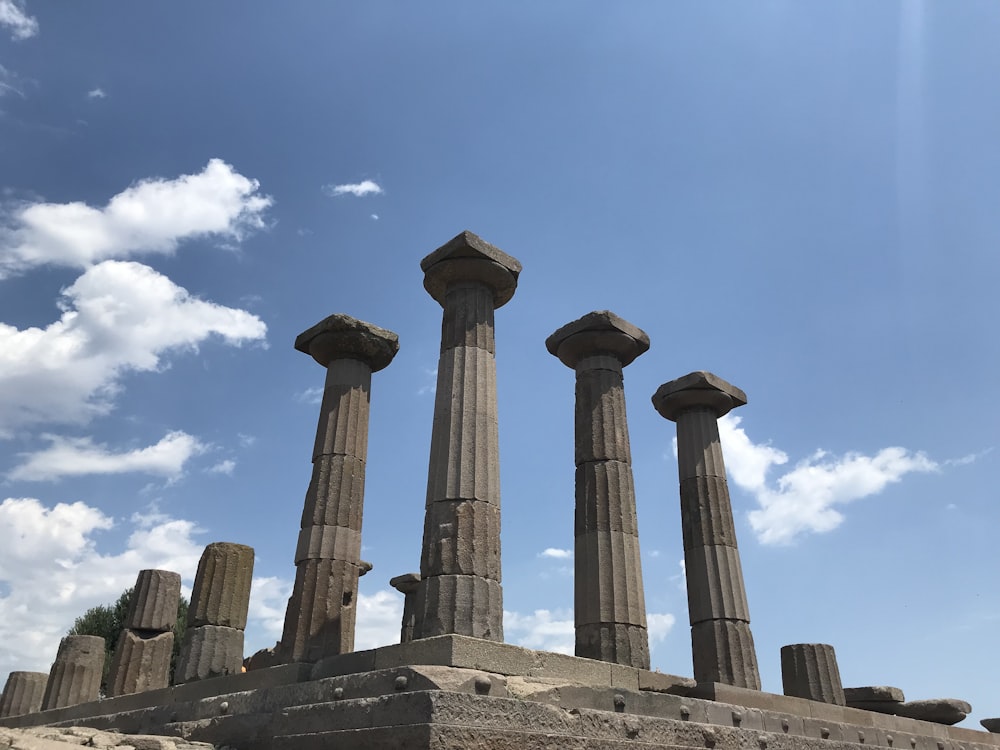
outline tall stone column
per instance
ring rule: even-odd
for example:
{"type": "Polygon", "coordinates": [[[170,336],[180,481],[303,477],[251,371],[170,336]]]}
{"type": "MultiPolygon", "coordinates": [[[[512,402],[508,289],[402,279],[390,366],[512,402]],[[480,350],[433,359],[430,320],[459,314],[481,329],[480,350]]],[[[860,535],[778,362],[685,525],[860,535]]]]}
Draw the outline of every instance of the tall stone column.
{"type": "Polygon", "coordinates": [[[650,348],[648,334],[609,311],[596,311],[560,328],[546,340],[547,350],[576,372],[575,432],[575,655],[647,669],[650,662],[634,488],[622,369],[650,348]]]}
{"type": "Polygon", "coordinates": [[[676,422],[682,524],[695,680],[702,682],[716,682],[759,690],[760,681],[734,524],[717,421],[733,408],[747,404],[745,393],[712,373],[699,371],[661,385],[652,398],[654,407],[663,417],[676,422]]]}
{"type": "Polygon", "coordinates": [[[33,713],[40,711],[48,677],[47,673],[24,671],[15,671],[10,673],[2,694],[0,698],[0,719],[33,713]]]}
{"type": "Polygon", "coordinates": [[[521,266],[518,261],[470,232],[464,232],[421,260],[425,289],[443,307],[442,336],[430,453],[419,588],[416,593],[414,637],[419,638],[452,633],[503,641],[500,536],[500,503],[494,326],[494,311],[512,298],[521,266]]]}
{"type": "Polygon", "coordinates": [[[334,314],[299,335],[294,346],[328,369],[313,454],[313,471],[305,501],[296,553],[296,578],[287,609],[281,643],[281,659],[290,662],[314,662],[324,657],[353,651],[358,583],[364,565],[360,558],[365,472],[367,453],[371,374],[388,366],[399,349],[397,334],[343,314],[334,314]]]}

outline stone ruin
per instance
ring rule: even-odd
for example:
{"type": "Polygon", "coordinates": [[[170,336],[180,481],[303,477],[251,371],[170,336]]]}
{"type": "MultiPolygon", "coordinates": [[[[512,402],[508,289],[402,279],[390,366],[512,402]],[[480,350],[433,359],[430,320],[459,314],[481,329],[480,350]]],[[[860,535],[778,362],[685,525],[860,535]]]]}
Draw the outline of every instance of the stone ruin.
{"type": "Polygon", "coordinates": [[[985,750],[1000,747],[1000,719],[983,719],[987,733],[954,726],[972,710],[961,700],[906,701],[899,687],[843,687],[832,645],[795,643],[780,649],[783,695],[762,692],[717,420],[748,401],[743,391],[710,372],[693,372],[663,384],[651,398],[656,412],[676,424],[681,512],[694,678],[651,672],[622,370],[650,348],[647,334],[609,311],[592,312],[556,330],[545,342],[548,351],[575,372],[575,657],[526,649],[503,643],[499,472],[494,313],[513,298],[522,264],[470,232],[463,232],[421,261],[426,291],[443,307],[441,348],[432,432],[420,569],[389,581],[405,597],[399,644],[363,651],[353,650],[358,580],[373,567],[360,559],[371,375],[389,365],[398,350],[397,334],[343,314],[332,315],[301,334],[294,343],[327,371],[297,548],[295,581],[278,645],[243,662],[243,642],[253,565],[253,549],[239,544],[211,543],[200,560],[173,686],[168,683],[180,578],[170,571],[140,570],[127,622],[111,661],[107,698],[98,696],[105,654],[103,639],[85,635],[64,637],[50,673],[12,672],[0,698],[0,727],[88,727],[94,730],[163,735],[247,750],[308,750],[312,748],[671,748],[863,750],[865,746],[919,750],[985,750]]]}

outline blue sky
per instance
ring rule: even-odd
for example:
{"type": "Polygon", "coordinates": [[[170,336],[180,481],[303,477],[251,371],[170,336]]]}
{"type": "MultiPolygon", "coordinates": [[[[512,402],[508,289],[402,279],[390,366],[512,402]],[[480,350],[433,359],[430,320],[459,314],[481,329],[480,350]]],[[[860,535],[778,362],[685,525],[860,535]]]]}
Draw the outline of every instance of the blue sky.
{"type": "Polygon", "coordinates": [[[280,634],[317,415],[322,369],[291,347],[296,334],[336,311],[397,331],[401,353],[373,382],[363,555],[375,568],[362,582],[357,646],[385,644],[397,639],[401,601],[387,579],[418,568],[441,308],[423,291],[419,259],[467,228],[523,262],[519,292],[497,315],[506,640],[534,647],[572,650],[573,374],[544,350],[552,331],[591,310],[610,309],[649,333],[652,349],[625,370],[653,667],[691,674],[672,428],[649,404],[657,385],[696,369],[708,369],[747,391],[750,402],[721,424],[764,689],[780,693],[779,647],[790,642],[833,643],[845,685],[891,684],[912,698],[960,697],[973,703],[973,720],[996,715],[1000,503],[996,496],[999,357],[996,340],[1000,181],[999,7],[991,2],[522,3],[130,3],[0,0],[0,681],[13,669],[47,670],[59,638],[86,607],[113,600],[143,566],[175,569],[189,586],[202,547],[212,541],[240,541],[258,551],[247,649],[270,646],[280,634]]]}

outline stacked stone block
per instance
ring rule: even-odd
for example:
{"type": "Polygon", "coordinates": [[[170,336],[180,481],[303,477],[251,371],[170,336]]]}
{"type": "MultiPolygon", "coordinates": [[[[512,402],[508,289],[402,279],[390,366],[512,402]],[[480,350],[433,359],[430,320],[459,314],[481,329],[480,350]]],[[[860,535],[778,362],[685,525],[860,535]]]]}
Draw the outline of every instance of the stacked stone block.
{"type": "Polygon", "coordinates": [[[780,652],[783,694],[841,706],[846,705],[845,693],[841,681],[836,655],[833,646],[826,644],[790,644],[782,647],[780,652]]]}
{"type": "Polygon", "coordinates": [[[595,311],[557,330],[546,341],[547,350],[576,372],[575,432],[575,655],[647,669],[650,663],[634,486],[624,392],[623,368],[650,348],[647,334],[609,311],[595,311]]]}
{"type": "Polygon", "coordinates": [[[0,718],[4,718],[37,712],[41,709],[43,699],[48,678],[47,673],[24,671],[11,672],[5,685],[0,701],[0,718]]]}
{"type": "Polygon", "coordinates": [[[715,682],[759,690],[760,681],[728,487],[717,422],[719,418],[748,400],[742,391],[712,373],[699,371],[661,385],[652,398],[654,407],[664,417],[676,423],[681,506],[681,515],[695,679],[699,682],[715,682]]]}
{"type": "Polygon", "coordinates": [[[187,627],[175,669],[174,684],[181,684],[241,672],[243,660],[244,632],[246,624],[254,562],[254,550],[249,546],[225,542],[217,542],[207,545],[200,559],[188,611],[187,627]]]}
{"type": "Polygon", "coordinates": [[[174,643],[173,629],[176,622],[181,583],[180,574],[161,570],[141,570],[138,575],[131,599],[124,630],[118,640],[109,670],[107,690],[111,697],[167,687],[170,682],[170,667],[174,643]]]}
{"type": "Polygon", "coordinates": [[[104,638],[97,636],[81,635],[65,636],[60,643],[56,658],[49,673],[42,702],[42,710],[47,710],[66,707],[97,700],[100,694],[100,689],[106,655],[104,638]]]}
{"type": "Polygon", "coordinates": [[[458,634],[499,641],[503,639],[500,537],[500,502],[494,323],[494,310],[512,299],[522,265],[515,259],[470,232],[464,232],[421,260],[425,289],[443,307],[442,334],[432,432],[419,586],[416,594],[415,639],[446,634],[458,634]]]}
{"type": "Polygon", "coordinates": [[[397,334],[343,314],[334,314],[296,337],[295,348],[309,355],[327,370],[313,455],[313,473],[307,490],[295,558],[296,578],[286,612],[280,651],[284,662],[314,662],[324,657],[351,652],[354,646],[358,579],[371,566],[360,560],[363,507],[372,373],[387,367],[399,349],[397,334]]]}

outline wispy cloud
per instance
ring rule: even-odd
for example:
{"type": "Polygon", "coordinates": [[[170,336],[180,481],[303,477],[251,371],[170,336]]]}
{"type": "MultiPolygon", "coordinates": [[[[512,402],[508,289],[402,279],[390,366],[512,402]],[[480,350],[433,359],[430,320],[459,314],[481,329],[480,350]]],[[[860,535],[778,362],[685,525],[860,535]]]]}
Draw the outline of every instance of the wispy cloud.
{"type": "Polygon", "coordinates": [[[324,391],[324,388],[320,386],[315,387],[310,387],[295,395],[295,400],[301,403],[313,405],[321,404],[324,391]]]}
{"type": "Polygon", "coordinates": [[[0,64],[0,97],[10,94],[16,95],[25,99],[25,95],[18,80],[18,76],[12,71],[0,64]]]}
{"type": "Polygon", "coordinates": [[[718,421],[728,473],[734,483],[754,496],[759,506],[748,514],[749,523],[763,544],[788,544],[804,534],[829,532],[838,527],[845,519],[838,507],[878,494],[890,484],[898,482],[909,473],[938,471],[940,465],[922,453],[898,447],[888,447],[871,456],[852,451],[836,457],[820,449],[771,482],[767,476],[771,468],[787,464],[789,459],[786,453],[767,444],[754,444],[740,425],[741,417],[728,415],[718,421]]]}
{"type": "Polygon", "coordinates": [[[220,474],[230,476],[233,474],[236,466],[236,462],[230,459],[226,459],[219,462],[208,468],[206,472],[213,474],[220,474]]]}
{"type": "Polygon", "coordinates": [[[379,215],[374,213],[372,213],[371,215],[370,213],[370,218],[375,221],[378,221],[379,219],[379,215]]]}
{"type": "Polygon", "coordinates": [[[322,187],[323,191],[328,195],[332,197],[337,197],[347,195],[352,195],[356,197],[361,197],[369,195],[378,195],[384,192],[381,186],[371,180],[365,180],[359,183],[329,184],[322,187]]]}
{"type": "Polygon", "coordinates": [[[50,444],[47,449],[25,455],[25,460],[8,474],[9,479],[33,481],[53,481],[72,476],[125,474],[123,473],[144,473],[176,478],[180,476],[186,462],[194,456],[205,451],[207,447],[190,434],[179,431],[169,433],[155,445],[123,452],[114,452],[102,444],[95,444],[89,437],[76,438],[53,435],[44,435],[50,444]]]}
{"type": "Polygon", "coordinates": [[[107,97],[106,92],[102,88],[98,87],[87,92],[87,97],[91,99],[102,99],[107,97]]]}
{"type": "Polygon", "coordinates": [[[0,25],[9,29],[12,38],[16,40],[23,40],[37,35],[39,30],[38,21],[33,17],[28,15],[24,8],[24,4],[18,0],[0,0],[0,25]]]}

